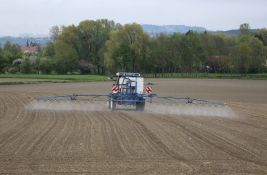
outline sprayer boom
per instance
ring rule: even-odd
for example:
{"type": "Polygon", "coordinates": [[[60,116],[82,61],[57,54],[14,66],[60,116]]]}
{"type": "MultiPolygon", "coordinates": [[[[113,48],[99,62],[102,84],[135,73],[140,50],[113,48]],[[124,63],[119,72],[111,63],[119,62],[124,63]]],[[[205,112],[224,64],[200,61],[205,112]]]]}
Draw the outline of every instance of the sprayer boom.
{"type": "MultiPolygon", "coordinates": [[[[144,111],[146,102],[150,102],[150,103],[158,101],[165,102],[173,103],[196,104],[205,104],[224,105],[224,102],[218,101],[212,101],[206,100],[187,97],[160,96],[152,93],[153,90],[151,86],[144,87],[144,78],[140,75],[142,74],[136,73],[118,72],[116,75],[116,79],[109,94],[78,94],[55,96],[37,97],[36,100],[39,101],[62,101],[66,100],[77,101],[86,101],[90,102],[99,100],[103,100],[103,97],[107,101],[109,110],[116,111],[117,105],[124,106],[135,106],[135,109],[139,111],[144,111]]],[[[153,85],[151,82],[147,85],[153,85]]]]}

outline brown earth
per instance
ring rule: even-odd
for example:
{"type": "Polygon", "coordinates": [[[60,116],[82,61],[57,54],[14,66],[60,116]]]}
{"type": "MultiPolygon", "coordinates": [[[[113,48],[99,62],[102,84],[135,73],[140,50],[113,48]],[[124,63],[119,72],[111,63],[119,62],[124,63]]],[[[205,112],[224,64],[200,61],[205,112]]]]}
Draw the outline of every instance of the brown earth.
{"type": "Polygon", "coordinates": [[[206,99],[226,101],[235,112],[236,117],[191,116],[144,113],[121,111],[116,112],[102,111],[95,112],[91,111],[53,111],[29,110],[25,108],[37,95],[66,94],[86,92],[91,93],[105,93],[110,90],[112,82],[57,84],[44,84],[0,86],[0,174],[108,174],[267,174],[267,81],[233,80],[157,79],[149,81],[155,84],[153,88],[155,93],[163,95],[187,96],[206,99]]]}

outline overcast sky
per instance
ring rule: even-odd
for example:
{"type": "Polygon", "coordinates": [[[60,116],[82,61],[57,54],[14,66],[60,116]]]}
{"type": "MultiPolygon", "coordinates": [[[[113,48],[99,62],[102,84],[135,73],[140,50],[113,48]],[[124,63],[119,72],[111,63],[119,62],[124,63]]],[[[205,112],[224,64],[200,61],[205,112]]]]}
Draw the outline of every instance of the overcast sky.
{"type": "Polygon", "coordinates": [[[250,24],[252,28],[258,28],[267,27],[267,0],[0,0],[0,36],[9,35],[19,35],[25,33],[44,34],[48,34],[52,25],[62,25],[77,24],[81,21],[87,19],[94,19],[107,18],[123,24],[135,22],[142,24],[155,24],[159,25],[180,24],[192,26],[201,26],[211,30],[224,30],[237,28],[242,23],[246,22],[250,24]]]}

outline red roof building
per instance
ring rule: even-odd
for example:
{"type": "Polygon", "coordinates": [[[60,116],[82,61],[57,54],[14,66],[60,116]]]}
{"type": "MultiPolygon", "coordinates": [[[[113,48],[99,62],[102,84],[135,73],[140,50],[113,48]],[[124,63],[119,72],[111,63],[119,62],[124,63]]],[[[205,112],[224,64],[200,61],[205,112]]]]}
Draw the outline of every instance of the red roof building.
{"type": "Polygon", "coordinates": [[[26,53],[37,54],[39,51],[39,47],[37,46],[30,46],[26,47],[28,46],[24,46],[20,48],[22,49],[20,50],[24,53],[26,53]]]}

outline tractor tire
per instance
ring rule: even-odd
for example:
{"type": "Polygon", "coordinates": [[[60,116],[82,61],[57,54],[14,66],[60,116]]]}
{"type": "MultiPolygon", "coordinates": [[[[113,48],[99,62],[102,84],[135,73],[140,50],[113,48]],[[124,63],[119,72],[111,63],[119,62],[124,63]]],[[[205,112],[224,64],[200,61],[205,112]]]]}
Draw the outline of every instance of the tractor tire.
{"type": "Polygon", "coordinates": [[[111,109],[111,99],[108,99],[107,104],[108,109],[111,109]]]}
{"type": "Polygon", "coordinates": [[[141,112],[145,110],[145,102],[139,102],[137,103],[136,104],[136,111],[141,111],[141,112]]]}
{"type": "Polygon", "coordinates": [[[113,111],[117,110],[116,109],[116,102],[111,99],[110,102],[110,109],[113,111]]]}

